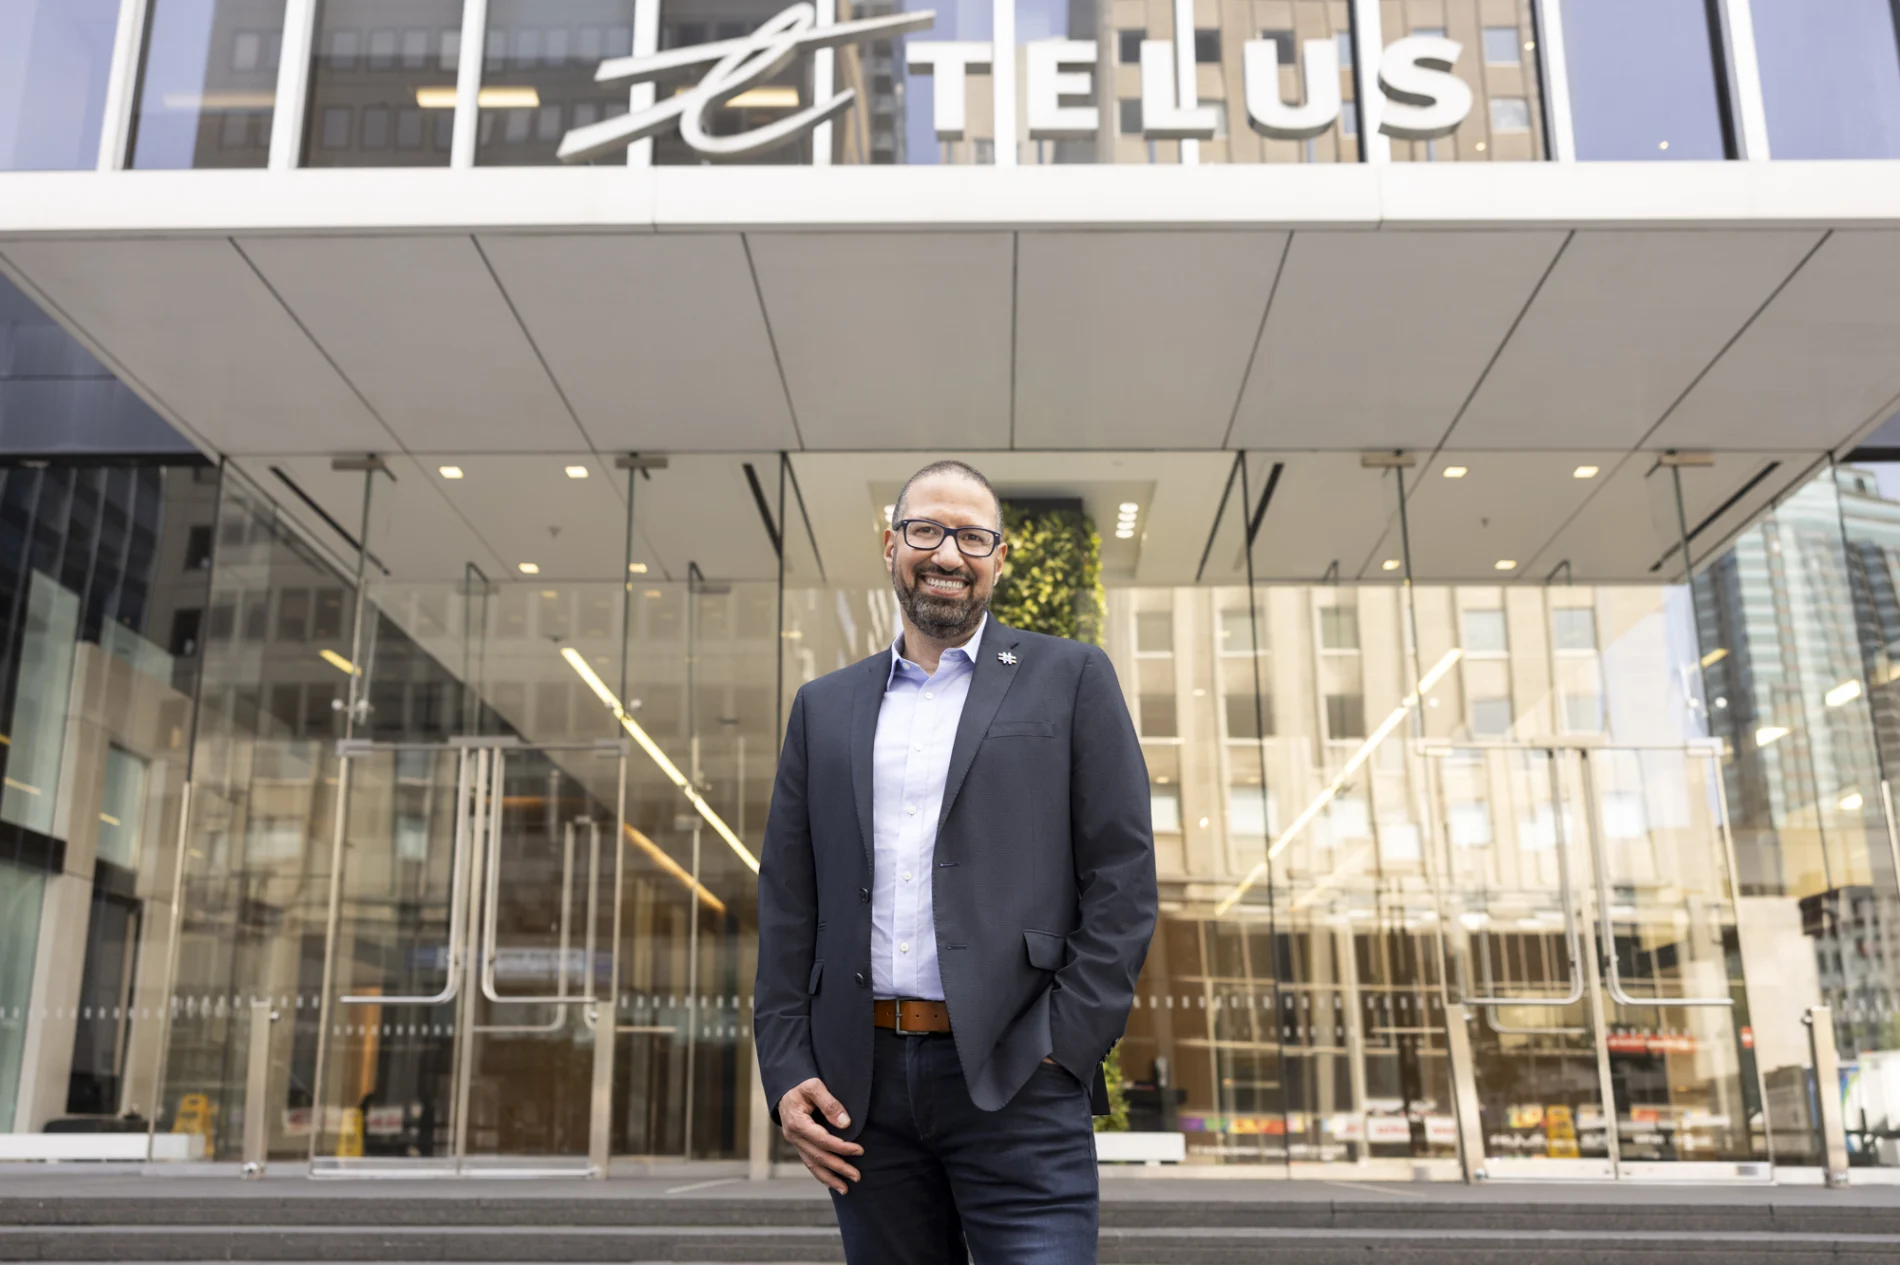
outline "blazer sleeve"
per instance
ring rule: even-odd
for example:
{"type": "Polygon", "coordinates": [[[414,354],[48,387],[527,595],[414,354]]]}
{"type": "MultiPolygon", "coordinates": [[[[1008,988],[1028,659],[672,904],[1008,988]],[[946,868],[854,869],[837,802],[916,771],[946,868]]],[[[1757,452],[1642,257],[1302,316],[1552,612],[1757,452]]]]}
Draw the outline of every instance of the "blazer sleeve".
{"type": "Polygon", "coordinates": [[[772,796],[761,857],[758,894],[758,963],[755,981],[754,1029],[763,1089],[774,1123],[779,1123],[778,1103],[791,1088],[818,1075],[811,1037],[808,978],[814,960],[818,908],[807,796],[804,692],[800,691],[793,702],[772,796]]]}
{"type": "Polygon", "coordinates": [[[1079,907],[1077,929],[1068,937],[1069,961],[1056,975],[1050,999],[1053,1058],[1085,1083],[1122,1033],[1156,921],[1158,903],[1148,773],[1135,731],[1110,660],[1099,647],[1090,647],[1077,689],[1072,728],[1071,797],[1072,848],[1079,907]]]}

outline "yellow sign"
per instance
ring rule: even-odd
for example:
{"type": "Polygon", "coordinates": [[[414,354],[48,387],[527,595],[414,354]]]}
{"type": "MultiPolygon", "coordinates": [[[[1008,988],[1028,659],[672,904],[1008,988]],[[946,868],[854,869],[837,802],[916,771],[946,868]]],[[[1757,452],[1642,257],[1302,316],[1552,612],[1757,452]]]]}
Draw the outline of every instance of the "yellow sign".
{"type": "Polygon", "coordinates": [[[200,1093],[190,1093],[181,1096],[175,1115],[171,1132],[178,1134],[199,1134],[209,1142],[212,1137],[217,1110],[207,1095],[200,1093]]]}
{"type": "Polygon", "coordinates": [[[1551,1105],[1545,1110],[1544,1119],[1547,1147],[1547,1155],[1551,1158],[1580,1158],[1580,1150],[1577,1143],[1572,1109],[1566,1105],[1551,1105]]]}

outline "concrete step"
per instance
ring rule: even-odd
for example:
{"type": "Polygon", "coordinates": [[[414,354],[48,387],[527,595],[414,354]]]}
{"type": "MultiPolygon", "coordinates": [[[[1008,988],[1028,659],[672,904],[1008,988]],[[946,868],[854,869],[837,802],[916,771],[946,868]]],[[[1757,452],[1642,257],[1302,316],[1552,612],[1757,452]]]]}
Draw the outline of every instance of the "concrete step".
{"type": "MultiPolygon", "coordinates": [[[[835,1224],[828,1199],[803,1195],[635,1197],[489,1194],[461,1186],[416,1188],[382,1186],[376,1195],[278,1191],[233,1185],[185,1199],[174,1195],[7,1195],[0,1187],[0,1227],[197,1227],[290,1229],[347,1226],[362,1231],[445,1226],[526,1231],[690,1227],[832,1230],[835,1224]]],[[[1900,1235],[1900,1201],[1877,1203],[1784,1197],[1772,1188],[1621,1201],[1565,1199],[1559,1191],[1510,1192],[1510,1197],[1408,1198],[1107,1198],[1101,1210],[1104,1230],[1150,1229],[1588,1233],[1612,1228],[1626,1234],[1900,1235]]]]}
{"type": "MultiPolygon", "coordinates": [[[[0,1261],[133,1262],[467,1262],[705,1262],[742,1263],[841,1262],[844,1256],[835,1230],[810,1227],[675,1226],[596,1228],[424,1226],[390,1228],[89,1225],[14,1229],[0,1235],[0,1261]]],[[[1900,1235],[1572,1231],[1153,1227],[1104,1229],[1100,1241],[1101,1265],[1472,1265],[1799,1265],[1900,1260],[1900,1235]]]]}

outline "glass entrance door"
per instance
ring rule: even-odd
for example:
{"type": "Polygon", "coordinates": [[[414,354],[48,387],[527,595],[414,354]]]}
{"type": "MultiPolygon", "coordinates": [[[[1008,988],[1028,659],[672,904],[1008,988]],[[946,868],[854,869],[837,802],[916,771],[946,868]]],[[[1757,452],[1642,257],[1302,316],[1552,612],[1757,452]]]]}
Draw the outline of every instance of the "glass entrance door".
{"type": "Polygon", "coordinates": [[[594,1039],[612,1020],[615,981],[626,751],[622,743],[529,747],[507,738],[481,738],[435,746],[341,743],[338,827],[332,872],[311,1156],[313,1174],[395,1168],[414,1173],[598,1173],[606,1163],[614,1042],[594,1039]]]}
{"type": "Polygon", "coordinates": [[[1446,939],[1454,998],[1462,1001],[1468,1040],[1457,1074],[1479,1119],[1466,1144],[1481,1146],[1486,1177],[1753,1178],[1769,1175],[1760,1088],[1746,1054],[1746,1015],[1736,934],[1734,868],[1721,789],[1719,743],[1657,748],[1587,745],[1427,744],[1441,828],[1446,939]]]}

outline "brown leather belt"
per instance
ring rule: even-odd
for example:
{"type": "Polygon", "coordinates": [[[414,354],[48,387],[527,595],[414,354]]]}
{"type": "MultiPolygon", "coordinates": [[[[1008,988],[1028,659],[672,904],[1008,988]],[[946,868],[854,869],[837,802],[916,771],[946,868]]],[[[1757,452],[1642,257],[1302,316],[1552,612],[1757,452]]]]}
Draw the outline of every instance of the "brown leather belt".
{"type": "Polygon", "coordinates": [[[893,1030],[902,1035],[916,1035],[934,1033],[949,1033],[951,1029],[949,1012],[945,1002],[924,1000],[896,1000],[886,999],[874,1001],[874,1025],[879,1028],[893,1030]]]}

